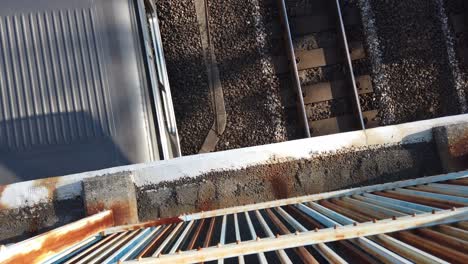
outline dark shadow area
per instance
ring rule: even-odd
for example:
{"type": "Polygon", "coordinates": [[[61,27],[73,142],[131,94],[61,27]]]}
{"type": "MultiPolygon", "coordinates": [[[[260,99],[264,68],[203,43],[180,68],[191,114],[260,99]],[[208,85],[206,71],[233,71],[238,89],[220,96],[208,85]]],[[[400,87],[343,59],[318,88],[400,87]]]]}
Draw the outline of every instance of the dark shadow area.
{"type": "Polygon", "coordinates": [[[0,221],[2,224],[0,227],[0,244],[6,245],[10,243],[16,243],[72,222],[86,217],[83,201],[81,196],[77,198],[69,200],[59,200],[54,199],[53,203],[45,203],[37,205],[33,207],[24,207],[20,209],[5,209],[0,211],[0,221]]]}
{"type": "MultiPolygon", "coordinates": [[[[47,115],[43,115],[0,123],[0,133],[2,137],[0,143],[0,185],[23,181],[33,180],[107,168],[122,165],[131,164],[112,139],[102,128],[99,122],[93,119],[87,112],[77,112],[47,115]],[[70,122],[74,122],[79,118],[83,133],[70,134],[70,122]],[[14,127],[25,128],[13,134],[10,133],[14,127]],[[50,127],[49,124],[56,124],[50,127]]],[[[50,187],[48,191],[52,193],[51,201],[17,209],[0,209],[0,244],[14,243],[82,218],[86,216],[82,197],[64,200],[58,200],[56,196],[57,189],[50,187]]],[[[41,184],[38,180],[37,187],[41,184]]]]}
{"type": "Polygon", "coordinates": [[[32,180],[55,176],[61,176],[69,174],[95,170],[116,166],[130,164],[130,162],[113,141],[110,135],[104,131],[100,123],[93,119],[90,114],[82,111],[57,114],[42,115],[3,122],[0,122],[0,132],[1,136],[0,145],[0,185],[9,184],[15,182],[32,180]],[[73,125],[81,129],[72,129],[73,125]]]}

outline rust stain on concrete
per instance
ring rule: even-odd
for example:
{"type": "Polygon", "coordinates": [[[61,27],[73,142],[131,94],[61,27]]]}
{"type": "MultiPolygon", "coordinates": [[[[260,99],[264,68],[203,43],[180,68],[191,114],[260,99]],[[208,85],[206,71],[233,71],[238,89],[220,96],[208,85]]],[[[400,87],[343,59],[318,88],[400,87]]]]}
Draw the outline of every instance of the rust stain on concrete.
{"type": "Polygon", "coordinates": [[[270,164],[264,168],[262,174],[265,180],[267,180],[271,184],[273,196],[277,199],[282,199],[287,198],[291,195],[294,182],[294,179],[291,178],[291,176],[296,174],[291,172],[298,170],[291,163],[285,162],[292,159],[290,158],[279,158],[274,156],[270,158],[270,164]]]}
{"type": "Polygon", "coordinates": [[[48,193],[48,198],[51,199],[53,198],[57,187],[57,183],[60,181],[60,177],[50,177],[52,178],[48,178],[35,180],[33,186],[36,187],[43,187],[47,189],[48,193]]]}
{"type": "Polygon", "coordinates": [[[275,198],[279,199],[283,199],[289,197],[289,192],[290,194],[289,188],[289,184],[285,179],[278,175],[275,176],[271,177],[270,176],[269,180],[272,185],[273,191],[275,198]]]}
{"type": "Polygon", "coordinates": [[[131,223],[127,222],[131,219],[132,219],[133,215],[131,215],[132,209],[129,204],[130,203],[124,202],[115,201],[114,203],[108,204],[104,202],[97,202],[93,203],[87,207],[87,214],[90,215],[96,214],[103,211],[108,210],[112,210],[113,214],[114,221],[116,225],[127,225],[131,223]]]}
{"type": "Polygon", "coordinates": [[[199,201],[198,205],[197,203],[197,209],[200,211],[207,211],[215,209],[213,205],[213,201],[211,199],[208,199],[206,200],[199,201]]]}
{"type": "MultiPolygon", "coordinates": [[[[8,185],[0,185],[0,201],[2,197],[4,191],[8,185]]],[[[4,204],[1,201],[0,203],[0,210],[8,209],[8,206],[4,204]]]]}
{"type": "Polygon", "coordinates": [[[468,155],[468,132],[466,132],[456,141],[454,143],[450,144],[449,149],[451,155],[455,157],[460,157],[466,155],[468,155]]]}

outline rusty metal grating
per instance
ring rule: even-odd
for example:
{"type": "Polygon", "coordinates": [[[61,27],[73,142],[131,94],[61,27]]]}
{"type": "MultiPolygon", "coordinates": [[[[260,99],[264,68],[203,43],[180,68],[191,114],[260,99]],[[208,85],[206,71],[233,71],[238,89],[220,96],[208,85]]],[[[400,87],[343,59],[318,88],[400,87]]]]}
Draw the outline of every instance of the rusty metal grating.
{"type": "Polygon", "coordinates": [[[45,263],[116,263],[120,262],[151,263],[177,263],[215,261],[219,263],[356,263],[468,263],[468,257],[468,194],[468,172],[463,172],[398,182],[293,198],[193,214],[138,225],[109,228],[74,245],[49,258],[45,263]]]}

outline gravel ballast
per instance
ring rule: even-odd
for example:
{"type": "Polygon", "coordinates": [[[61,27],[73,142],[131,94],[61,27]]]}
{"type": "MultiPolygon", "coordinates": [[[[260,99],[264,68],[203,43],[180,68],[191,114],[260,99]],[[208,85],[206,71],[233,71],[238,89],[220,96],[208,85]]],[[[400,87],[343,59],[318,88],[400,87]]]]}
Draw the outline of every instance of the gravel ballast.
{"type": "Polygon", "coordinates": [[[375,0],[360,0],[360,4],[366,30],[368,51],[372,59],[374,90],[377,94],[379,99],[379,114],[383,125],[395,124],[438,117],[459,113],[451,68],[448,59],[446,42],[436,0],[419,0],[397,1],[375,0]]]}
{"type": "Polygon", "coordinates": [[[227,116],[227,127],[218,144],[217,150],[222,150],[252,146],[284,141],[286,137],[285,123],[286,119],[283,106],[280,99],[279,81],[274,75],[272,62],[267,54],[268,50],[267,45],[268,36],[263,23],[263,14],[267,11],[262,0],[209,0],[210,18],[210,30],[220,73],[224,96],[227,116]]]}
{"type": "MultiPolygon", "coordinates": [[[[450,45],[439,3],[444,3],[448,11],[457,10],[457,5],[464,6],[463,1],[431,0],[388,1],[384,0],[357,0],[341,2],[344,13],[349,8],[360,8],[363,24],[346,27],[349,40],[355,42],[363,41],[367,58],[353,62],[355,76],[371,74],[374,93],[359,96],[363,111],[378,110],[378,119],[381,125],[390,125],[462,113],[463,109],[459,103],[460,87],[468,92],[467,67],[460,63],[461,74],[455,72],[450,54],[450,45]]],[[[272,59],[284,50],[282,39],[277,37],[279,21],[277,2],[272,0],[209,0],[209,23],[212,43],[217,61],[224,97],[227,119],[227,126],[216,147],[216,151],[280,142],[301,137],[292,88],[287,74],[277,76],[272,59]]],[[[193,0],[183,0],[167,1],[157,0],[163,40],[183,154],[197,154],[213,123],[213,111],[206,69],[203,58],[200,34],[193,0]]],[[[351,114],[353,109],[352,97],[306,105],[306,109],[310,121],[351,114]]],[[[301,71],[299,75],[303,86],[345,78],[343,63],[301,71]]],[[[330,45],[337,41],[337,32],[331,30],[302,36],[293,36],[296,50],[308,50],[330,45]]],[[[287,1],[291,17],[312,15],[323,11],[309,8],[313,1],[287,1]]],[[[456,35],[456,49],[460,48],[459,42],[465,38],[456,35]]]]}
{"type": "Polygon", "coordinates": [[[158,10],[159,21],[169,79],[173,100],[182,151],[183,156],[198,153],[213,123],[213,112],[212,107],[206,67],[203,62],[202,50],[200,32],[197,22],[194,4],[192,0],[173,0],[169,1],[161,0],[157,0],[156,3],[158,10]]]}

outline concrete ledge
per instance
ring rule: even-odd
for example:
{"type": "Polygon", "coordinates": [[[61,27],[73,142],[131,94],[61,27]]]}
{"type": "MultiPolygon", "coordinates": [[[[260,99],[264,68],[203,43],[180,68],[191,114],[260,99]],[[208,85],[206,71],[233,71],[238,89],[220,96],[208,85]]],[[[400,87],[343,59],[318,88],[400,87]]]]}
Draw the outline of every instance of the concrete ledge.
{"type": "MultiPolygon", "coordinates": [[[[0,228],[0,241],[14,241],[16,238],[62,224],[85,215],[85,208],[89,212],[106,208],[115,209],[115,204],[125,203],[121,224],[149,220],[159,217],[176,215],[185,212],[191,212],[225,207],[346,188],[437,174],[443,172],[436,143],[433,136],[433,128],[466,122],[468,115],[459,115],[405,124],[370,129],[365,132],[359,131],[228,151],[183,157],[171,160],[113,168],[59,177],[0,186],[0,222],[8,224],[0,228]],[[72,205],[69,212],[61,205],[72,205]],[[73,209],[72,219],[67,218],[73,209]]],[[[455,153],[464,153],[465,148],[455,148],[455,153]]]]}
{"type": "Polygon", "coordinates": [[[169,217],[180,214],[211,210],[252,203],[256,203],[341,189],[415,178],[430,175],[440,174],[442,170],[435,142],[422,142],[401,145],[396,144],[373,147],[350,148],[319,155],[312,155],[307,158],[285,160],[255,165],[240,169],[207,172],[195,177],[187,177],[172,181],[165,181],[138,187],[137,193],[139,217],[141,221],[153,220],[159,217],[169,217]]]}
{"type": "Polygon", "coordinates": [[[450,172],[459,171],[468,168],[468,122],[464,123],[456,124],[439,127],[434,128],[434,133],[435,141],[437,145],[443,168],[445,172],[450,172]]]}
{"type": "Polygon", "coordinates": [[[48,203],[54,200],[66,200],[79,198],[82,194],[82,181],[87,178],[94,177],[100,177],[115,173],[132,172],[135,184],[138,187],[200,176],[208,172],[240,169],[263,164],[271,164],[291,160],[309,158],[313,155],[350,148],[372,146],[386,144],[406,144],[420,142],[429,142],[433,140],[432,128],[466,122],[468,114],[464,114],[391,126],[382,127],[366,130],[366,133],[359,131],[292,141],[233,150],[182,157],[170,160],[117,167],[96,171],[87,172],[60,177],[16,183],[0,187],[0,208],[10,209],[36,205],[43,203],[48,203]]]}
{"type": "Polygon", "coordinates": [[[135,224],[139,222],[138,219],[137,205],[135,191],[132,174],[128,172],[121,173],[117,173],[103,177],[94,177],[84,179],[83,184],[84,204],[87,215],[93,215],[106,210],[112,210],[114,217],[114,221],[116,225],[120,225],[135,224]]]}

